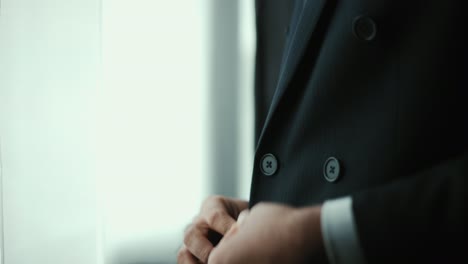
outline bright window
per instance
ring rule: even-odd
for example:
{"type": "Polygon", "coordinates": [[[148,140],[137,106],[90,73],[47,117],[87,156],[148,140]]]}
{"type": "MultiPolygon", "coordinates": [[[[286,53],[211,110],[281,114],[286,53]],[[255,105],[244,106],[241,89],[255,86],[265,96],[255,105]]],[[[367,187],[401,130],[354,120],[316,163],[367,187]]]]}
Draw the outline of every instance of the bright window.
{"type": "Polygon", "coordinates": [[[3,182],[1,199],[3,215],[0,239],[1,253],[0,263],[79,264],[104,264],[173,262],[185,227],[196,213],[203,199],[209,194],[222,193],[248,198],[253,157],[253,73],[254,45],[253,0],[131,0],[0,0],[0,174],[3,182]]]}

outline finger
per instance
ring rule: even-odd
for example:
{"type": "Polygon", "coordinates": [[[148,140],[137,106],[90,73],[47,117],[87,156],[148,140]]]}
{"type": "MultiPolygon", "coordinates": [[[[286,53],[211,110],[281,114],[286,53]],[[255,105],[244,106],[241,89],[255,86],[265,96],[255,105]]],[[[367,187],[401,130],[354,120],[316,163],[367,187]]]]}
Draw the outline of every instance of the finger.
{"type": "Polygon", "coordinates": [[[205,220],[209,227],[222,235],[226,234],[226,233],[231,227],[234,223],[236,223],[235,219],[230,216],[227,212],[221,211],[213,211],[208,214],[205,218],[205,220]]]}
{"type": "Polygon", "coordinates": [[[241,225],[242,225],[249,214],[249,210],[243,210],[239,215],[236,223],[233,224],[229,230],[224,236],[222,241],[224,241],[229,238],[235,235],[238,231],[241,225]]]}
{"type": "MultiPolygon", "coordinates": [[[[230,230],[225,234],[219,244],[219,245],[224,244],[231,239],[231,237],[235,236],[238,232],[239,230],[239,226],[236,222],[235,224],[231,226],[230,230]]],[[[212,250],[212,251],[210,255],[216,250],[217,246],[212,250]]]]}
{"type": "Polygon", "coordinates": [[[208,262],[209,264],[232,263],[237,263],[235,264],[244,263],[259,263],[254,260],[249,260],[239,261],[239,255],[243,252],[238,250],[238,243],[231,243],[236,240],[234,236],[237,232],[238,225],[234,225],[231,230],[227,233],[227,237],[225,236],[219,246],[213,249],[209,257],[208,262]]]}
{"type": "Polygon", "coordinates": [[[246,210],[243,210],[239,215],[237,221],[237,225],[241,226],[245,221],[245,220],[248,216],[250,212],[247,208],[246,210]]]}
{"type": "Polygon", "coordinates": [[[215,248],[210,255],[208,261],[209,264],[216,264],[220,263],[220,259],[219,254],[217,249],[215,248]]]}
{"type": "Polygon", "coordinates": [[[184,244],[190,253],[204,263],[207,263],[208,257],[213,247],[212,243],[208,240],[204,233],[200,229],[194,228],[190,228],[187,232],[184,238],[184,244]]]}
{"type": "Polygon", "coordinates": [[[199,263],[198,259],[195,258],[185,246],[183,246],[179,251],[177,255],[177,263],[180,264],[197,264],[199,263]]]}
{"type": "Polygon", "coordinates": [[[230,230],[225,234],[222,241],[224,241],[229,238],[236,234],[238,231],[239,227],[238,223],[235,223],[235,224],[231,226],[230,230]]]}

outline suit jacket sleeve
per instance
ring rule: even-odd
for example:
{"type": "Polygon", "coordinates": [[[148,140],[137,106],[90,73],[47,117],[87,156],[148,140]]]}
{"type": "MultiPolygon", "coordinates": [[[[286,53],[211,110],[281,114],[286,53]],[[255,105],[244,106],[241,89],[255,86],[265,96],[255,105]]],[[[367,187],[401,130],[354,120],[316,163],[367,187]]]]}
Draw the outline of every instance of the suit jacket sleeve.
{"type": "Polygon", "coordinates": [[[417,263],[446,263],[462,259],[467,259],[465,249],[467,249],[466,228],[468,221],[466,216],[468,198],[466,193],[468,169],[468,153],[463,154],[436,165],[429,169],[383,186],[359,192],[353,195],[353,209],[359,235],[364,252],[369,263],[400,263],[405,260],[417,263]]]}

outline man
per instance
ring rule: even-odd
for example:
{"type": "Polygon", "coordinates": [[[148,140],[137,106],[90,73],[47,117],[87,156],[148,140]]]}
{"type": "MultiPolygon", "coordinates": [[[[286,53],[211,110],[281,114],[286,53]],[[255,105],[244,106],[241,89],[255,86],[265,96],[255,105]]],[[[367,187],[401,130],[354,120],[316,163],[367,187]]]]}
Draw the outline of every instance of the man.
{"type": "Polygon", "coordinates": [[[216,196],[206,200],[199,215],[185,233],[184,244],[178,255],[179,263],[439,263],[466,263],[468,259],[464,251],[467,247],[466,230],[468,159],[468,49],[465,13],[467,9],[466,1],[448,0],[444,1],[362,0],[306,0],[288,1],[258,0],[256,4],[258,41],[256,79],[257,143],[250,202],[216,196]],[[213,240],[213,234],[223,235],[220,242],[213,240]],[[282,36],[283,28],[288,28],[286,37],[282,36]]]}

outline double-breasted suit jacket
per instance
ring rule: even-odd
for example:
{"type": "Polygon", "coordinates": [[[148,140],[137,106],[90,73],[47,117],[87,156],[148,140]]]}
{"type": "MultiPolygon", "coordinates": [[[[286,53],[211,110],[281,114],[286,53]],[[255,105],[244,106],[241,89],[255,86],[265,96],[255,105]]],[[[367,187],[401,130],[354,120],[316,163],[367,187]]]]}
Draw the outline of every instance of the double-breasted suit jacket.
{"type": "Polygon", "coordinates": [[[468,76],[467,1],[455,0],[404,1],[400,0],[305,0],[295,5],[291,1],[257,0],[256,5],[257,28],[256,107],[257,141],[251,191],[251,206],[262,201],[280,202],[295,206],[313,205],[336,197],[351,196],[353,201],[353,211],[360,242],[368,263],[382,263],[412,259],[420,261],[448,260],[458,255],[467,255],[461,250],[468,249],[466,235],[467,215],[468,139],[468,76]]]}

